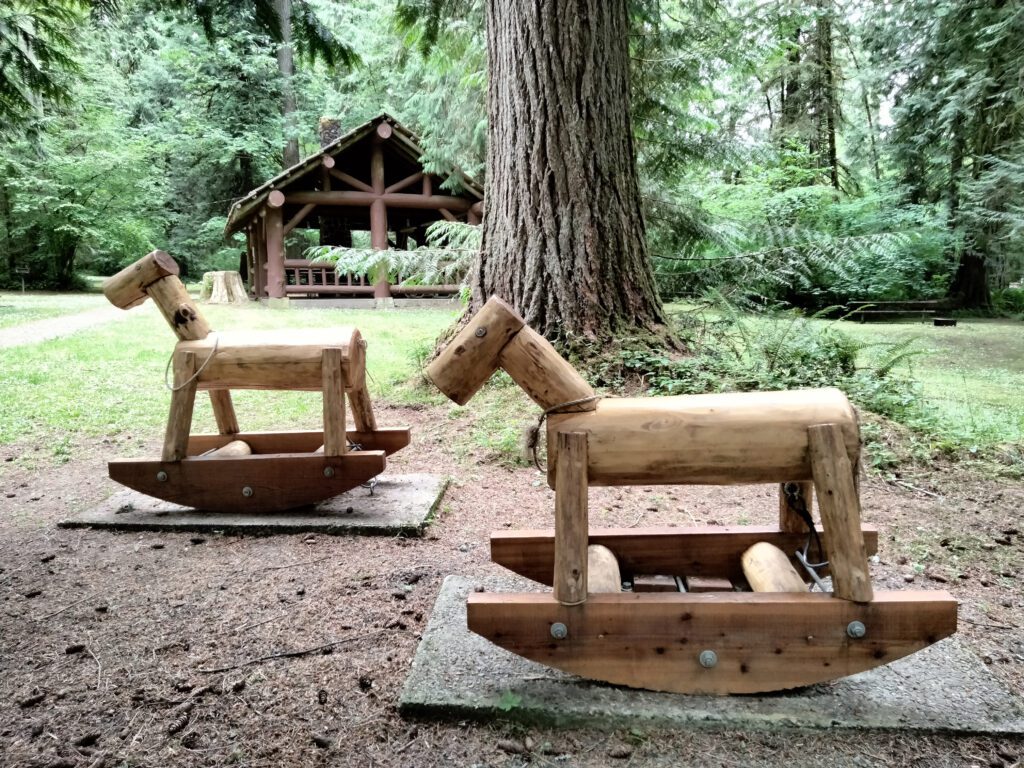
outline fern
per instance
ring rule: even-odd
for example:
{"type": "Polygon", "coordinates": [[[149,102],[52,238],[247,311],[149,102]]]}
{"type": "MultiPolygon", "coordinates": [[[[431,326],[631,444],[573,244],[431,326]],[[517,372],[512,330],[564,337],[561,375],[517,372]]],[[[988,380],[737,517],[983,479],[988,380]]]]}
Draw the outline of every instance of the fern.
{"type": "Polygon", "coordinates": [[[438,221],[427,228],[428,245],[411,250],[392,249],[384,250],[328,246],[320,246],[307,249],[306,257],[315,262],[334,264],[337,274],[379,274],[381,270],[386,270],[391,281],[406,285],[431,285],[464,284],[470,266],[479,250],[482,234],[480,227],[458,222],[438,221]]]}

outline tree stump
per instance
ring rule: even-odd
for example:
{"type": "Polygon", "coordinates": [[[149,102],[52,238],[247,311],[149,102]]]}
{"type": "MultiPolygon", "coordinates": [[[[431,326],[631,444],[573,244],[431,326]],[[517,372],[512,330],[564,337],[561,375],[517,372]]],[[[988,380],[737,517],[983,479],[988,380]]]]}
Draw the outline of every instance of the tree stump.
{"type": "Polygon", "coordinates": [[[204,273],[202,284],[202,297],[207,303],[218,304],[247,303],[249,298],[238,271],[216,271],[204,273]]]}

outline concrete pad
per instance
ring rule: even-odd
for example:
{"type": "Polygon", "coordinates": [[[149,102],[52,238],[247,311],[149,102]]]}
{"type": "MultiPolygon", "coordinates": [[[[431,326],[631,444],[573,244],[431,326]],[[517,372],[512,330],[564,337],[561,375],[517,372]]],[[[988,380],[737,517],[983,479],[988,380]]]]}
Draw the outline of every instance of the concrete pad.
{"type": "Polygon", "coordinates": [[[465,596],[479,583],[489,591],[521,591],[537,588],[528,581],[504,579],[481,582],[450,575],[444,582],[399,703],[403,715],[469,719],[509,719],[545,725],[580,725],[614,728],[633,726],[743,729],[774,728],[822,729],[827,728],[898,729],[986,734],[1024,734],[1024,702],[996,681],[983,664],[954,637],[892,664],[834,682],[776,694],[712,697],[639,691],[585,680],[518,657],[469,632],[466,626],[465,596]]]}
{"type": "Polygon", "coordinates": [[[58,523],[63,528],[105,528],[124,531],[142,530],[173,531],[217,531],[232,534],[282,534],[317,532],[328,534],[387,535],[419,536],[434,516],[449,480],[436,474],[381,475],[372,493],[366,488],[357,488],[315,505],[286,512],[259,514],[206,512],[156,499],[131,490],[116,493],[101,504],[77,517],[58,523]]]}

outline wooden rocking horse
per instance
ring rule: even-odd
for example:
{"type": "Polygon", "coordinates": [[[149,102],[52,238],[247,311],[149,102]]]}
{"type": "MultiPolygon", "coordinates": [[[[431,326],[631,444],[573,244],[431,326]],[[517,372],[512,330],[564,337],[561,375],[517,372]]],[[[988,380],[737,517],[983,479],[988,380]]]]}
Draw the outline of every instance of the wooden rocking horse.
{"type": "Polygon", "coordinates": [[[357,329],[344,327],[307,331],[213,332],[178,277],[179,267],[168,254],[156,250],[104,282],[104,293],[112,304],[126,310],[152,297],[179,339],[172,356],[173,383],[170,412],[160,461],[115,460],[109,463],[110,478],[152,497],[204,510],[231,512],[275,512],[320,502],[370,480],[386,468],[386,456],[410,444],[408,428],[378,429],[365,381],[365,345],[357,329]],[[241,433],[232,403],[230,389],[322,391],[324,430],[317,431],[241,433]],[[190,435],[195,397],[199,389],[209,392],[219,435],[190,435]],[[355,429],[346,431],[345,406],[346,393],[351,404],[355,429]]]}
{"type": "Polygon", "coordinates": [[[469,595],[469,629],[513,653],[581,676],[639,688],[686,693],[719,694],[764,692],[813,684],[868,670],[919,650],[957,631],[957,602],[947,591],[873,591],[867,557],[877,549],[877,530],[861,526],[857,474],[860,446],[856,413],[838,389],[640,398],[600,398],[576,371],[505,302],[493,297],[427,369],[431,381],[455,402],[464,405],[498,368],[505,370],[547,414],[548,482],[555,491],[555,529],[494,533],[490,542],[493,561],[552,588],[553,592],[469,595]],[[672,484],[737,484],[781,483],[779,526],[717,526],[705,528],[588,529],[588,486],[672,484]],[[695,586],[711,577],[725,581],[727,591],[697,592],[695,586]],[[832,575],[832,593],[809,591],[808,582],[824,583],[824,575],[832,575]],[[817,495],[822,525],[814,526],[809,514],[813,490],[817,495]],[[674,591],[640,591],[642,584],[668,586],[674,591]],[[809,553],[813,539],[818,545],[820,559],[809,553]],[[748,585],[754,591],[736,591],[735,584],[748,585]]]}

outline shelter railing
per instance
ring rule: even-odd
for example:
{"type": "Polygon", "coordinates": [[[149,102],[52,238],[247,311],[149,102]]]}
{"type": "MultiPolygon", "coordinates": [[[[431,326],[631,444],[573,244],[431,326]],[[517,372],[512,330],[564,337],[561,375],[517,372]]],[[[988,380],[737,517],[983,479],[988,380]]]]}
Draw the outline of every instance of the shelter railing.
{"type": "MultiPolygon", "coordinates": [[[[289,296],[351,296],[374,296],[374,283],[368,275],[351,273],[339,275],[332,264],[317,263],[300,259],[286,259],[284,263],[285,271],[285,293],[289,296]]],[[[391,295],[398,297],[444,297],[456,295],[460,290],[460,286],[455,284],[435,285],[401,285],[402,278],[399,276],[390,287],[391,295]]]]}

